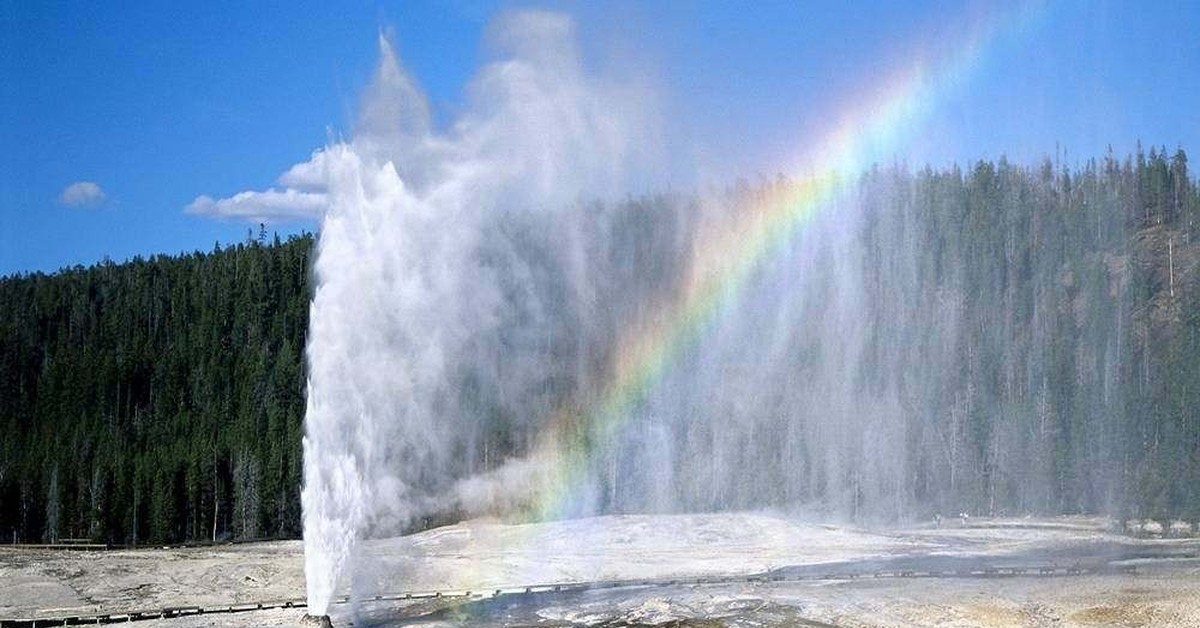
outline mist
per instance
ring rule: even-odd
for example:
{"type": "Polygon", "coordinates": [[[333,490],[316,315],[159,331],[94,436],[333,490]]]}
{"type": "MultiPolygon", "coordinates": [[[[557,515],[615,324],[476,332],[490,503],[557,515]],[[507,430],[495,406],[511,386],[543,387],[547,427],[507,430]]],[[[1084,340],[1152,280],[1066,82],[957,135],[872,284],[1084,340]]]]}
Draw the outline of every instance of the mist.
{"type": "Polygon", "coordinates": [[[398,60],[390,40],[381,34],[379,69],[363,96],[352,140],[325,148],[281,177],[282,184],[326,199],[314,271],[316,280],[307,353],[309,367],[303,505],[310,607],[322,613],[360,538],[402,532],[420,518],[454,505],[444,494],[456,482],[499,465],[512,448],[495,431],[530,432],[553,411],[577,373],[562,371],[563,359],[584,362],[585,347],[563,342],[589,327],[596,296],[588,294],[592,272],[581,255],[587,245],[578,221],[590,214],[581,199],[606,199],[627,188],[626,177],[654,151],[653,105],[642,88],[582,72],[570,19],[551,13],[525,12],[504,15],[489,29],[493,59],[481,69],[470,87],[471,106],[447,129],[434,129],[425,97],[398,60]]]}
{"type": "Polygon", "coordinates": [[[307,350],[308,382],[302,502],[310,613],[324,615],[342,578],[372,573],[372,557],[356,551],[359,542],[480,515],[522,520],[614,514],[770,510],[810,519],[892,523],[957,512],[1056,512],[1109,509],[1122,502],[1123,480],[1114,471],[1090,472],[1122,451],[1113,432],[1070,431],[1072,416],[1116,417],[1124,402],[1117,383],[1123,344],[1111,333],[1122,325],[1128,293],[1119,272],[1086,280],[1100,306],[1076,317],[1076,283],[1064,283],[1062,250],[1038,245],[1048,228],[1074,234],[1100,251],[1124,228],[1114,189],[1123,171],[1109,168],[1107,183],[1069,193],[1070,175],[1008,165],[912,173],[902,166],[845,173],[818,183],[781,177],[751,183],[715,182],[699,191],[662,193],[644,187],[667,154],[655,90],[627,77],[600,75],[582,65],[571,19],[542,11],[501,15],[489,30],[490,59],[471,82],[469,104],[449,125],[435,126],[427,100],[386,36],[379,37],[380,66],[362,98],[352,138],[320,150],[279,179],[290,191],[323,204],[307,350]],[[823,190],[812,211],[758,247],[740,230],[769,204],[787,201],[815,184],[823,190]],[[644,356],[639,347],[686,324],[676,305],[716,284],[710,319],[662,355],[644,356]],[[626,395],[622,375],[652,359],[663,362],[644,386],[626,395]],[[1058,201],[1088,208],[1080,225],[1049,222],[1058,201]],[[1050,367],[1064,359],[1056,347],[1068,328],[1077,358],[1062,376],[1050,367]],[[1090,390],[1104,390],[1102,403],[1085,401],[1090,390]]]}
{"type": "Polygon", "coordinates": [[[587,73],[580,64],[571,19],[551,13],[523,12],[501,16],[489,31],[493,60],[481,68],[470,89],[472,105],[446,129],[434,129],[428,103],[385,36],[379,37],[380,64],[361,102],[352,140],[325,148],[281,177],[281,185],[326,201],[314,269],[317,288],[311,310],[303,504],[310,609],[322,615],[342,574],[370,571],[369,558],[355,554],[357,542],[463,516],[569,517],[611,512],[667,512],[755,508],[811,501],[841,512],[850,500],[841,457],[864,430],[851,394],[848,375],[860,350],[856,257],[844,250],[855,230],[854,203],[846,201],[755,273],[744,299],[731,303],[704,341],[691,345],[610,437],[591,424],[633,331],[663,324],[663,307],[719,266],[703,250],[735,224],[761,191],[745,187],[706,194],[628,196],[662,152],[654,92],[635,82],[587,73]],[[823,319],[815,333],[841,340],[802,388],[788,383],[795,374],[784,368],[798,328],[823,319]],[[795,488],[792,455],[798,446],[824,452],[817,462],[828,472],[820,491],[795,488]],[[812,426],[780,409],[820,389],[822,399],[805,399],[812,426]],[[796,275],[790,269],[811,266],[820,273],[796,275]]]}

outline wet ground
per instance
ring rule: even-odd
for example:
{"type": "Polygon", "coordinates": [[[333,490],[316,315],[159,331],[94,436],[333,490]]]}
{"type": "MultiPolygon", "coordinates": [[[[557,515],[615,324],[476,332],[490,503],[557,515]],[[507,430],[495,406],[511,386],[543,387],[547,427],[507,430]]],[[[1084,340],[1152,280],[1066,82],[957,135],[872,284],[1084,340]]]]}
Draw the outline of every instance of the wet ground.
{"type": "MultiPolygon", "coordinates": [[[[1108,532],[1108,521],[1084,518],[1040,520],[972,521],[968,527],[873,530],[805,523],[764,514],[629,516],[523,525],[478,520],[403,538],[368,542],[343,592],[360,601],[331,606],[334,626],[915,626],[1200,626],[1200,539],[1134,539],[1108,532]],[[397,599],[394,593],[447,591],[441,598],[397,599]],[[559,591],[524,586],[558,583],[559,591]]],[[[302,547],[299,541],[202,548],[176,548],[89,552],[0,548],[0,619],[68,616],[185,606],[218,609],[234,604],[303,599],[302,547]]],[[[132,625],[184,628],[195,626],[303,626],[304,608],[281,608],[143,621],[132,625]]]]}
{"type": "Polygon", "coordinates": [[[409,616],[403,609],[367,609],[353,625],[383,627],[406,626],[597,626],[612,627],[671,626],[675,627],[830,626],[1195,626],[1200,618],[1200,584],[1194,574],[1188,578],[1166,572],[1131,576],[1076,576],[1049,585],[1040,577],[1017,577],[1000,580],[871,580],[637,588],[523,596],[446,607],[409,616]]]}

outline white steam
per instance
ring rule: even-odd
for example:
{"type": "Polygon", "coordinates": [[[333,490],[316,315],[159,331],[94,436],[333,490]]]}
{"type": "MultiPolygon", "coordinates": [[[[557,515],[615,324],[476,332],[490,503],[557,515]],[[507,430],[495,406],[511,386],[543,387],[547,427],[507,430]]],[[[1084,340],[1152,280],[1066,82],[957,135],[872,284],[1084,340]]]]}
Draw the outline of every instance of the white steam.
{"type": "MultiPolygon", "coordinates": [[[[493,484],[507,478],[483,478],[454,487],[453,477],[470,477],[475,439],[463,439],[481,424],[462,386],[479,386],[480,396],[514,396],[510,407],[533,408],[540,356],[521,349],[542,342],[534,337],[498,338],[518,286],[506,285],[506,278],[523,270],[517,238],[496,238],[504,229],[516,234],[531,223],[520,218],[568,207],[581,198],[603,198],[627,189],[628,170],[654,151],[654,133],[646,91],[585,73],[575,47],[572,21],[555,13],[527,12],[504,15],[490,31],[495,57],[472,83],[469,108],[448,130],[434,129],[425,97],[397,59],[390,41],[380,36],[380,68],[362,100],[352,141],[321,149],[279,178],[286,189],[244,193],[224,200],[196,199],[191,211],[239,216],[323,213],[314,271],[317,287],[310,313],[303,503],[309,611],[325,615],[341,575],[349,570],[357,541],[365,537],[399,532],[432,509],[498,499],[493,484]],[[500,345],[514,348],[510,360],[500,345]]],[[[538,330],[554,305],[519,298],[523,316],[533,317],[520,330],[538,330]]]]}
{"type": "Polygon", "coordinates": [[[848,189],[832,190],[818,209],[803,205],[806,187],[783,178],[699,196],[631,196],[660,166],[661,144],[653,92],[635,82],[593,71],[582,61],[570,19],[547,12],[518,12],[498,18],[488,34],[491,59],[475,75],[462,113],[447,126],[435,123],[427,100],[385,36],[379,39],[380,63],[360,105],[351,139],[325,147],[279,176],[278,188],[192,202],[191,212],[265,219],[320,215],[307,351],[308,379],[302,501],[309,613],[325,615],[338,587],[349,579],[353,595],[371,593],[372,579],[393,565],[361,551],[362,541],[478,514],[572,516],[608,512],[682,512],[780,508],[819,517],[891,520],[913,517],[918,507],[950,508],[973,488],[958,477],[977,460],[964,451],[979,414],[970,378],[960,378],[962,356],[987,355],[963,338],[968,271],[941,261],[958,257],[926,247],[936,217],[963,209],[929,190],[937,179],[896,176],[897,172],[842,173],[848,189]],[[667,365],[628,389],[611,390],[616,370],[649,347],[645,364],[667,365]],[[677,306],[698,294],[718,300],[711,312],[677,306]],[[686,336],[662,355],[656,341],[686,336]]]}
{"type": "Polygon", "coordinates": [[[472,81],[465,111],[445,129],[433,123],[427,101],[385,37],[380,37],[380,64],[360,106],[352,139],[317,151],[278,178],[283,189],[245,193],[223,200],[197,199],[195,210],[222,215],[267,215],[268,211],[318,212],[323,215],[314,268],[316,289],[310,312],[303,508],[309,611],[322,615],[347,575],[353,593],[368,593],[378,561],[358,551],[360,541],[475,514],[583,515],[601,512],[669,512],[811,505],[824,511],[861,516],[867,508],[901,509],[905,433],[897,428],[897,392],[881,385],[878,394],[862,394],[871,318],[864,305],[860,208],[844,196],[769,255],[734,248],[718,257],[708,248],[757,205],[764,190],[745,188],[693,200],[669,195],[627,198],[656,166],[661,151],[653,93],[636,83],[589,71],[580,57],[571,20],[548,12],[520,12],[500,17],[488,33],[493,57],[472,81]],[[754,264],[701,342],[679,347],[669,367],[621,417],[595,421],[631,330],[669,328],[678,322],[661,318],[695,277],[725,273],[748,259],[754,264]]]}

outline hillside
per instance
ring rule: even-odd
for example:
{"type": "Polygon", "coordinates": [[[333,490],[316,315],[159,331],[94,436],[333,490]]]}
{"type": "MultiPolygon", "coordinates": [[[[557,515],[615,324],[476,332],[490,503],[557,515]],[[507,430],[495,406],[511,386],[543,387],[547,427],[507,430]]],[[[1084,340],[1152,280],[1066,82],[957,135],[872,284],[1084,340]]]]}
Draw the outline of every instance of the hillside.
{"type": "MultiPolygon", "coordinates": [[[[826,504],[839,516],[911,520],[960,511],[994,514],[1105,512],[1120,516],[1200,518],[1200,195],[1183,151],[1140,150],[1130,158],[1094,160],[1075,172],[1049,162],[1033,167],[979,161],[968,169],[874,169],[856,184],[864,213],[848,255],[860,269],[865,338],[847,379],[858,396],[882,399],[879,439],[901,439],[905,454],[891,473],[857,444],[835,468],[820,450],[783,450],[775,432],[743,436],[767,467],[789,455],[788,464],[762,472],[768,488],[711,490],[720,501],[693,509],[733,510],[763,505],[826,504]],[[811,470],[803,477],[782,477],[793,469],[811,470]]],[[[267,243],[252,242],[178,257],[160,256],[0,279],[0,539],[27,542],[75,537],[117,543],[298,536],[304,380],[302,359],[308,318],[311,236],[267,243]]],[[[675,262],[654,252],[653,233],[667,233],[687,200],[653,196],[610,208],[613,247],[633,247],[640,257],[604,253],[619,273],[604,289],[616,294],[652,295],[670,285],[675,262]]],[[[536,424],[502,410],[487,388],[462,386],[467,408],[490,421],[464,450],[462,468],[487,471],[531,442],[536,424]]],[[[795,390],[761,402],[765,411],[797,425],[785,406],[805,403],[804,387],[829,351],[821,326],[804,324],[789,332],[781,373],[746,372],[757,381],[794,382],[795,390]]],[[[514,244],[514,266],[561,292],[554,259],[514,244]]],[[[573,330],[566,322],[553,333],[530,336],[547,344],[542,355],[581,363],[573,330]]],[[[572,399],[573,370],[544,364],[547,393],[572,399]]],[[[620,330],[624,311],[612,306],[597,328],[620,330]]],[[[606,488],[608,511],[634,511],[606,488]]],[[[728,193],[732,199],[760,193],[753,186],[728,193]]],[[[596,302],[638,306],[600,293],[596,302]]],[[[597,347],[588,364],[604,364],[604,347],[597,347]]],[[[759,187],[795,185],[783,179],[759,187]]]]}
{"type": "Polygon", "coordinates": [[[161,256],[0,279],[0,520],[0,535],[25,542],[82,537],[113,543],[299,535],[300,438],[303,409],[302,355],[307,324],[310,236],[262,244],[253,242],[175,257],[161,256]]]}

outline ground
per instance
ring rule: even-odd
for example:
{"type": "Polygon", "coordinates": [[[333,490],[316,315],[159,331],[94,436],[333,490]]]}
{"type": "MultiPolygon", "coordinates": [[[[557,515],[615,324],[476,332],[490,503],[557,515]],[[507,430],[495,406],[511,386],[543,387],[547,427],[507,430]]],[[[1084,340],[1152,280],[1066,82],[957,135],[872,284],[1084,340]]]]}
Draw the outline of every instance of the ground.
{"type": "MultiPolygon", "coordinates": [[[[1133,539],[1105,531],[1111,526],[1101,519],[989,520],[885,530],[809,524],[766,514],[623,516],[523,525],[477,520],[401,538],[366,543],[343,593],[364,601],[332,605],[334,626],[466,625],[613,626],[1173,626],[1200,626],[1200,540],[1133,539]],[[664,580],[687,577],[718,581],[524,593],[525,585],[603,581],[664,580]],[[372,601],[373,596],[428,591],[469,592],[472,597],[372,601]]],[[[0,618],[58,617],[187,606],[218,608],[236,604],[304,600],[302,543],[281,542],[197,548],[166,548],[93,552],[0,548],[0,618]]],[[[196,626],[303,626],[302,607],[142,621],[144,627],[185,628],[196,626]]]]}

